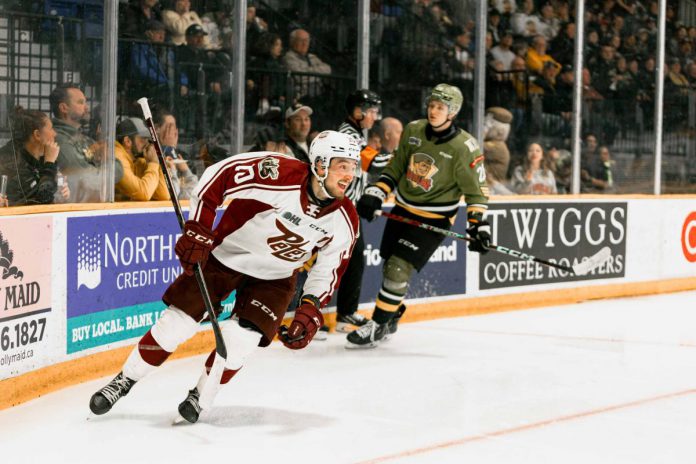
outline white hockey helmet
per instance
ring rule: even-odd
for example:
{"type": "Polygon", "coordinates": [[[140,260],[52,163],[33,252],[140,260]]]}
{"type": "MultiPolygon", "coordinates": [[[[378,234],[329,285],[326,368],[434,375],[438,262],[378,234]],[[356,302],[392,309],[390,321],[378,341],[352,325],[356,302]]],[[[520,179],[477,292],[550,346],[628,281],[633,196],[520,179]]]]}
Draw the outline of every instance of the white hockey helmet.
{"type": "Polygon", "coordinates": [[[317,174],[316,169],[316,165],[317,161],[321,161],[324,167],[328,168],[333,158],[347,158],[360,163],[360,147],[358,142],[352,135],[329,130],[325,130],[316,136],[312,142],[309,149],[309,155],[312,173],[322,180],[325,178],[326,174],[322,177],[317,174]]]}

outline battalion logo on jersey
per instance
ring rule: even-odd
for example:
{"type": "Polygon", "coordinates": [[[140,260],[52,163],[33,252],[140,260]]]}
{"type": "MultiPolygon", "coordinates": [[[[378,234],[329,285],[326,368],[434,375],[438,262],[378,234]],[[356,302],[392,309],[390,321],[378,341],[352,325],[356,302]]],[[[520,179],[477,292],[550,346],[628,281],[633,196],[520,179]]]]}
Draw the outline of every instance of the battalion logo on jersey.
{"type": "Polygon", "coordinates": [[[408,170],[406,174],[406,179],[415,187],[419,187],[427,192],[431,190],[433,183],[432,177],[439,171],[435,164],[435,160],[430,156],[424,153],[415,153],[410,158],[408,170]]]}
{"type": "Polygon", "coordinates": [[[272,157],[268,157],[260,161],[258,165],[259,175],[262,179],[270,178],[274,180],[278,179],[279,175],[278,166],[279,168],[279,161],[272,157]]]}
{"type": "Polygon", "coordinates": [[[276,219],[275,223],[282,235],[271,237],[266,241],[273,251],[271,254],[286,261],[295,262],[299,261],[305,257],[308,252],[302,247],[310,243],[304,237],[292,232],[282,224],[280,220],[276,219]]]}

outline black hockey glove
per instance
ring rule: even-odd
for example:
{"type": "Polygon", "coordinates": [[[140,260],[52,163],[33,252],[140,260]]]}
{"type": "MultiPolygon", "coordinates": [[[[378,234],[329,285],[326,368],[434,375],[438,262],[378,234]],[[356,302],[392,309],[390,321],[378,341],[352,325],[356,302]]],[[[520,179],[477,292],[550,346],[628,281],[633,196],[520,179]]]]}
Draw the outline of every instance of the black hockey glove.
{"type": "Polygon", "coordinates": [[[490,225],[487,221],[483,220],[483,215],[480,213],[469,213],[468,218],[470,226],[466,231],[473,240],[474,241],[469,242],[468,250],[484,254],[489,252],[488,248],[491,244],[490,225]]]}
{"type": "Polygon", "coordinates": [[[380,209],[384,200],[386,199],[387,193],[379,187],[375,185],[370,185],[365,190],[363,194],[357,203],[356,208],[359,216],[369,221],[374,220],[376,211],[380,209]]]}

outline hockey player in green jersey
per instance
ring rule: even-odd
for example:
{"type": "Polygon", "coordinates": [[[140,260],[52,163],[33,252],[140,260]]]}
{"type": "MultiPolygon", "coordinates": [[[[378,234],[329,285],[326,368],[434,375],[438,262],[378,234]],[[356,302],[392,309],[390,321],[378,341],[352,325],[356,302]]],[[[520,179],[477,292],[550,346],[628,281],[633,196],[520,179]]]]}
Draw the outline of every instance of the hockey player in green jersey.
{"type": "MultiPolygon", "coordinates": [[[[457,87],[446,84],[438,84],[427,99],[427,118],[411,122],[405,129],[394,157],[384,170],[376,183],[367,187],[357,204],[358,214],[369,221],[373,220],[382,203],[390,193],[394,193],[396,202],[393,213],[441,228],[449,229],[458,210],[460,198],[464,195],[467,206],[468,234],[475,240],[468,245],[470,250],[485,253],[490,242],[490,226],[484,218],[488,201],[488,191],[482,154],[475,138],[455,125],[453,121],[462,105],[463,95],[457,87]]],[[[443,235],[389,219],[385,227],[380,248],[380,256],[384,259],[382,284],[377,298],[372,320],[347,336],[347,348],[372,348],[396,331],[398,322],[405,309],[403,303],[413,271],[420,271],[444,239],[443,235]]]]}

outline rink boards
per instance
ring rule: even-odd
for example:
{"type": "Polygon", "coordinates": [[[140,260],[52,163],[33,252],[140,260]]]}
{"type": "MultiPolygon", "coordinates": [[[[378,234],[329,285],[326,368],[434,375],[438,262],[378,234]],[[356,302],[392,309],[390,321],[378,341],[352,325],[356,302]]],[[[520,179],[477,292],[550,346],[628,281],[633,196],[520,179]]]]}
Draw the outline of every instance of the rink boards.
{"type": "MultiPolygon", "coordinates": [[[[165,308],[159,297],[181,271],[174,250],[179,228],[170,207],[134,208],[0,216],[0,301],[0,410],[57,388],[116,370],[136,339],[146,332],[165,308]]],[[[489,215],[495,243],[570,266],[608,245],[612,251],[612,259],[587,276],[579,277],[541,265],[491,253],[484,256],[468,252],[464,241],[446,238],[422,273],[413,280],[409,292],[409,318],[413,320],[470,314],[598,298],[696,288],[696,196],[649,197],[606,197],[548,198],[516,197],[514,201],[492,202],[489,215]]],[[[366,268],[360,300],[362,309],[370,309],[380,285],[382,261],[379,252],[384,219],[364,224],[366,268]]],[[[199,353],[213,345],[204,325],[199,333],[178,355],[199,353]]],[[[465,217],[461,213],[452,229],[464,233],[465,217]]],[[[234,294],[224,304],[226,318],[233,309],[234,294]]]]}

